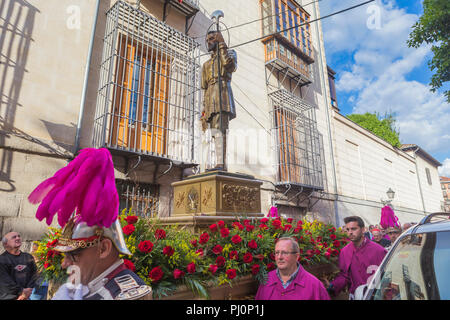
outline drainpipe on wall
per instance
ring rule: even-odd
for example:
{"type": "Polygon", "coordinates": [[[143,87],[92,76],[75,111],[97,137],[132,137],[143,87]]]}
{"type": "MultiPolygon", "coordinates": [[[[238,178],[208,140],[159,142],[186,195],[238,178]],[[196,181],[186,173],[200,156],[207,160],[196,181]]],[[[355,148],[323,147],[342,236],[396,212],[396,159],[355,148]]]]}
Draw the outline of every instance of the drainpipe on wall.
{"type": "Polygon", "coordinates": [[[421,183],[419,175],[419,171],[417,161],[417,156],[416,152],[421,148],[417,147],[413,152],[414,154],[415,164],[417,176],[421,198],[424,214],[426,215],[425,203],[424,200],[423,193],[421,185],[421,183]]]}
{"type": "Polygon", "coordinates": [[[91,64],[92,55],[93,47],[95,39],[96,27],[97,23],[100,4],[100,0],[97,0],[95,13],[94,20],[92,28],[91,37],[88,50],[88,56],[86,62],[84,80],[82,91],[78,121],[77,125],[75,141],[74,146],[74,155],[79,151],[80,137],[81,131],[81,127],[84,115],[84,111],[86,102],[86,96],[88,87],[89,73],[89,68],[91,64]]]}
{"type": "MultiPolygon", "coordinates": [[[[331,132],[331,126],[328,103],[328,99],[325,80],[324,79],[325,74],[323,69],[323,65],[322,48],[319,33],[319,25],[320,21],[318,21],[316,30],[317,30],[316,34],[318,46],[319,58],[319,66],[320,76],[324,93],[326,106],[325,105],[327,123],[328,131],[328,136],[330,148],[333,177],[335,199],[334,200],[335,222],[337,227],[341,226],[340,225],[339,221],[338,204],[338,194],[336,174],[334,158],[333,144],[331,132]]],[[[317,2],[313,7],[315,17],[318,18],[316,6],[318,6],[317,2]]]]}

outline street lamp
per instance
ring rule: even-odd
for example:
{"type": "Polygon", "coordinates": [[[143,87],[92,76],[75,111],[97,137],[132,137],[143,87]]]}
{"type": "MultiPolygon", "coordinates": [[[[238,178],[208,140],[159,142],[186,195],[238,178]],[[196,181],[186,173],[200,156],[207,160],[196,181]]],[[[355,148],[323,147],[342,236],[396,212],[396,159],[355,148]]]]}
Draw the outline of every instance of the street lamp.
{"type": "Polygon", "coordinates": [[[390,187],[386,193],[389,199],[392,201],[395,195],[395,193],[390,187]]]}
{"type": "Polygon", "coordinates": [[[391,203],[395,196],[395,191],[393,191],[389,186],[389,188],[386,193],[386,194],[388,198],[389,199],[385,200],[381,199],[381,203],[385,206],[386,205],[391,205],[389,206],[393,205],[391,203]]]}

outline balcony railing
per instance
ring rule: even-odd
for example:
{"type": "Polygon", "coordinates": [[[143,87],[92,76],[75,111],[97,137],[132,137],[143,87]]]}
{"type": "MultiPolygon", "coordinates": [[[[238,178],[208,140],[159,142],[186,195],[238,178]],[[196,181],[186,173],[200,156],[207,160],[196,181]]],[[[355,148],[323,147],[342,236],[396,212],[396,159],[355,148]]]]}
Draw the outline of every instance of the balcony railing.
{"type": "Polygon", "coordinates": [[[122,1],[118,1],[107,13],[107,18],[95,117],[93,142],[96,147],[107,147],[114,150],[129,152],[188,163],[196,163],[194,146],[196,139],[195,120],[199,118],[199,44],[185,34],[181,33],[162,22],[122,1]]]}

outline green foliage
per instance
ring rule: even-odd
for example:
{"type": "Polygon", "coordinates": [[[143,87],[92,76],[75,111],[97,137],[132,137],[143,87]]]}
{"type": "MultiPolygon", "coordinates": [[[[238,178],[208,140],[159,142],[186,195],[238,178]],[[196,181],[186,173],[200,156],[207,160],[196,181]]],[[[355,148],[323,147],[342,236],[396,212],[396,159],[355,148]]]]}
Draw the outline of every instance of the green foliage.
{"type": "Polygon", "coordinates": [[[364,128],[370,131],[393,146],[399,148],[401,145],[399,138],[399,133],[395,127],[396,120],[393,114],[386,114],[383,118],[377,113],[367,113],[363,114],[355,114],[347,115],[347,118],[358,124],[364,128]]]}
{"type": "MultiPolygon", "coordinates": [[[[431,71],[435,71],[431,79],[431,91],[435,92],[438,89],[446,82],[450,81],[450,1],[446,0],[423,0],[424,13],[413,26],[413,29],[407,42],[408,46],[416,48],[420,47],[424,43],[433,44],[432,48],[433,56],[432,60],[428,62],[429,67],[431,71]]],[[[445,93],[448,102],[450,102],[450,92],[448,89],[445,93]]]]}

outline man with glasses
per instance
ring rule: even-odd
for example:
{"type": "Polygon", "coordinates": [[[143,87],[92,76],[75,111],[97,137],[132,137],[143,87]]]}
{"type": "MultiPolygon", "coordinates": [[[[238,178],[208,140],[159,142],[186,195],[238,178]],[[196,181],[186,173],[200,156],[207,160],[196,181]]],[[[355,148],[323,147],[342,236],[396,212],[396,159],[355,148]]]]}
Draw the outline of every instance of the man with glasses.
{"type": "Polygon", "coordinates": [[[2,238],[2,242],[5,252],[0,255],[0,300],[28,300],[36,284],[37,276],[37,268],[32,255],[21,251],[20,249],[22,242],[20,234],[16,232],[9,232],[2,238]]]}
{"type": "Polygon", "coordinates": [[[255,299],[258,300],[331,300],[323,284],[314,276],[305,270],[298,262],[300,254],[298,243],[293,238],[287,237],[283,237],[278,240],[275,246],[275,261],[278,269],[269,272],[267,282],[259,287],[255,299]]]}

